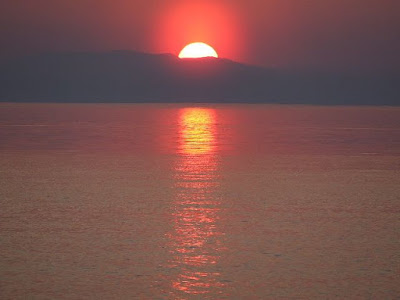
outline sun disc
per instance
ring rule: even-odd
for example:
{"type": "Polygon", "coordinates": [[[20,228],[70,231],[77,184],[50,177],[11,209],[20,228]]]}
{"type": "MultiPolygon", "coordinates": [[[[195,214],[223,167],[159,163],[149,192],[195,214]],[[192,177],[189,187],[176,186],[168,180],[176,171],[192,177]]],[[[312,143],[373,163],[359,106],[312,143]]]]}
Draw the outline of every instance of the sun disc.
{"type": "Polygon", "coordinates": [[[179,55],[179,58],[196,58],[211,57],[218,58],[218,55],[216,51],[210,46],[204,43],[198,42],[194,43],[192,43],[188,45],[183,48],[179,55]]]}

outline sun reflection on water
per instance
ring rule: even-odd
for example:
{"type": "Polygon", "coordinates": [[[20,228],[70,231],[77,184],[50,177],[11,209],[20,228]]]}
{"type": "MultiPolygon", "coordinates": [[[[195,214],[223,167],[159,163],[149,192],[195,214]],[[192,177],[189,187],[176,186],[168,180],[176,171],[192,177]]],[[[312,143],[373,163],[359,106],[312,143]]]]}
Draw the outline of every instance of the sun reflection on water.
{"type": "Polygon", "coordinates": [[[218,268],[218,261],[220,257],[222,233],[218,226],[220,207],[220,202],[215,192],[218,186],[218,165],[216,141],[216,115],[215,110],[199,108],[189,108],[180,110],[179,128],[180,126],[179,137],[180,146],[178,152],[178,160],[175,169],[175,180],[176,196],[173,211],[174,230],[170,236],[172,257],[171,264],[177,273],[172,283],[174,297],[184,299],[193,295],[216,296],[222,293],[223,284],[220,279],[221,275],[218,268]]]}

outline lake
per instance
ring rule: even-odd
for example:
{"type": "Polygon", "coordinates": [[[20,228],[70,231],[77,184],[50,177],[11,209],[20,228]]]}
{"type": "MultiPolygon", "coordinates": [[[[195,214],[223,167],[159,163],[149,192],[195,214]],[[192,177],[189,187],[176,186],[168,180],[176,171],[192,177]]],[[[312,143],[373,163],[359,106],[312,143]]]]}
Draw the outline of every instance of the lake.
{"type": "Polygon", "coordinates": [[[400,293],[400,107],[333,107],[272,105],[62,104],[24,104],[2,103],[0,107],[0,299],[396,299],[400,293]]]}

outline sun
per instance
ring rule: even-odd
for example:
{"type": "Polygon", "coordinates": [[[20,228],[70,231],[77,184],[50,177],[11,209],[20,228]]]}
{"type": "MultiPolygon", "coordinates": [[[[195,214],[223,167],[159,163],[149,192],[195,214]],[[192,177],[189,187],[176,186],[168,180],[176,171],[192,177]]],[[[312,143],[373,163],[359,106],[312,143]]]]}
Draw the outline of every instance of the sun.
{"type": "Polygon", "coordinates": [[[218,55],[216,51],[210,46],[204,43],[198,42],[194,43],[192,43],[188,45],[183,48],[179,55],[179,58],[196,58],[211,57],[218,58],[218,55]]]}

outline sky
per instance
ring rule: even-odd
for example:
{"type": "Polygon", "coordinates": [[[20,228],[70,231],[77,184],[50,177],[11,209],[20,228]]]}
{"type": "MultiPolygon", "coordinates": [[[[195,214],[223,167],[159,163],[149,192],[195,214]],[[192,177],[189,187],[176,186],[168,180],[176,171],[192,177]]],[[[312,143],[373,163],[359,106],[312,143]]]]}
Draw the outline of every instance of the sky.
{"type": "Polygon", "coordinates": [[[380,72],[400,70],[400,4],[398,0],[208,0],[33,0],[2,0],[0,4],[0,56],[2,60],[21,55],[60,51],[92,51],[133,50],[155,53],[171,53],[178,55],[181,49],[190,42],[205,42],[214,47],[220,56],[237,61],[272,68],[299,70],[380,72]]]}

